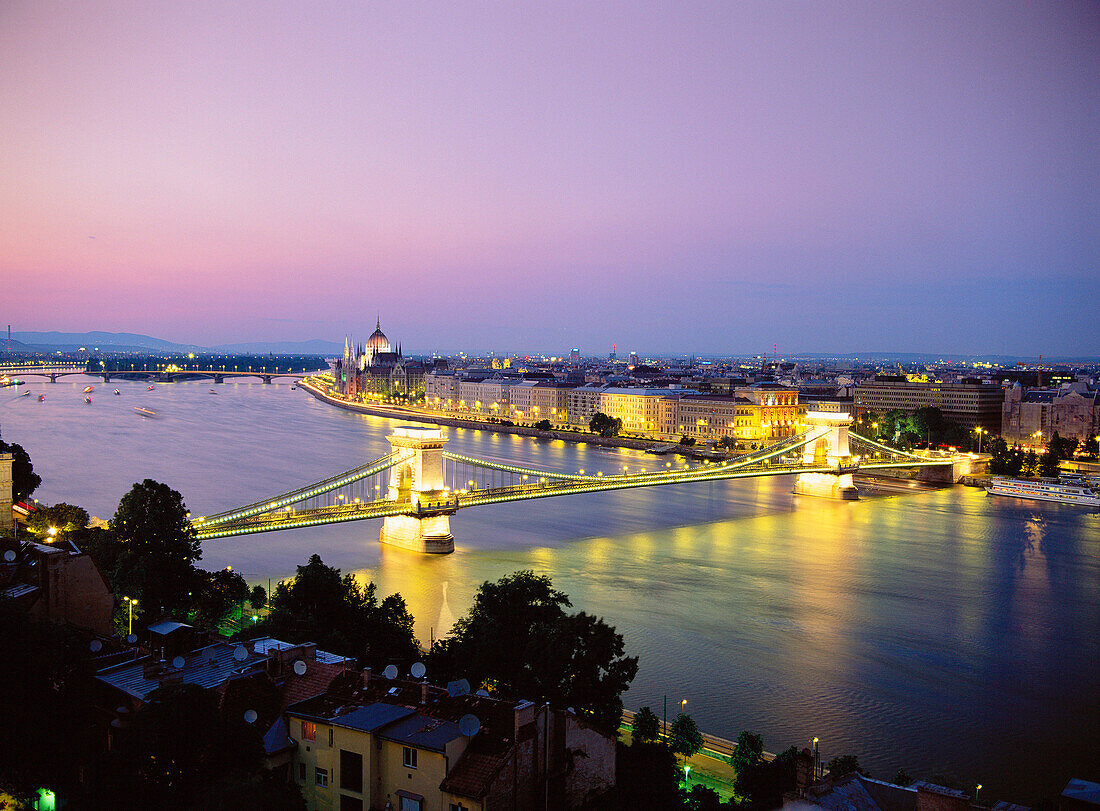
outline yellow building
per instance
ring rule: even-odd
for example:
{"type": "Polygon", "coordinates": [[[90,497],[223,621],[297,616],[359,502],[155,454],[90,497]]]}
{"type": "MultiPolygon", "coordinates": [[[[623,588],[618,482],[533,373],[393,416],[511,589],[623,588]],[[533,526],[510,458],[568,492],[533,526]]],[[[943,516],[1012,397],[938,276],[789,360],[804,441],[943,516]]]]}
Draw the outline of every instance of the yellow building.
{"type": "Polygon", "coordinates": [[[685,435],[702,443],[712,443],[727,436],[743,443],[767,443],[795,435],[803,430],[806,407],[798,403],[798,391],[773,384],[758,384],[754,386],[739,388],[734,396],[689,394],[663,400],[660,404],[659,432],[662,438],[675,440],[685,435]]]}

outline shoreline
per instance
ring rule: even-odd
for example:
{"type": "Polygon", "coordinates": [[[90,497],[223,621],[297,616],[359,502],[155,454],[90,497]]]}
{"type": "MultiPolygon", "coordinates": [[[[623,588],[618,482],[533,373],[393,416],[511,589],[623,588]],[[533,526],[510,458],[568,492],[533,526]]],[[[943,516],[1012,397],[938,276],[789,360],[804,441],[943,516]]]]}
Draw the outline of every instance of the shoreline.
{"type": "Polygon", "coordinates": [[[334,397],[303,378],[297,385],[319,400],[345,410],[391,419],[402,419],[444,426],[496,432],[545,439],[553,439],[580,444],[590,444],[605,447],[617,447],[645,451],[655,446],[675,445],[666,453],[696,458],[711,458],[710,454],[703,455],[691,448],[677,448],[675,444],[664,441],[622,437],[603,437],[577,431],[552,430],[544,431],[532,427],[512,425],[511,426],[433,414],[412,409],[390,408],[359,403],[353,403],[334,397]]]}

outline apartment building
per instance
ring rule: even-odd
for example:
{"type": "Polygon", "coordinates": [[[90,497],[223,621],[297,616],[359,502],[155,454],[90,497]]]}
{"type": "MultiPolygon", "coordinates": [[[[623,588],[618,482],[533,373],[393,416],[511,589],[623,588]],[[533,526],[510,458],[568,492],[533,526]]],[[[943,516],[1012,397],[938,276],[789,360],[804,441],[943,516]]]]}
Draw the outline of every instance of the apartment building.
{"type": "Polygon", "coordinates": [[[915,382],[898,379],[884,379],[880,377],[873,381],[860,382],[853,390],[856,419],[869,412],[880,414],[893,410],[911,413],[921,408],[937,407],[949,421],[968,428],[982,427],[993,433],[1000,433],[1004,392],[1001,385],[972,382],[915,382]]]}

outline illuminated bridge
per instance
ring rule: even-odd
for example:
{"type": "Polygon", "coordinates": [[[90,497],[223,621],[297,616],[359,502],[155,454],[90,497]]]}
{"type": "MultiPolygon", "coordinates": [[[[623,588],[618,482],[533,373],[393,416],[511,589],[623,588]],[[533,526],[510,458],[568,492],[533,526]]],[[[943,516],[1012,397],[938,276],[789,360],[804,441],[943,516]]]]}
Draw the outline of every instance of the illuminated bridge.
{"type": "Polygon", "coordinates": [[[95,370],[79,364],[24,364],[20,365],[0,365],[0,376],[24,378],[31,376],[48,377],[51,383],[56,383],[58,378],[73,375],[84,375],[100,378],[107,384],[112,378],[121,379],[134,377],[167,382],[183,377],[208,377],[221,384],[225,378],[244,377],[256,377],[269,385],[274,378],[286,378],[301,379],[317,373],[308,371],[292,371],[288,368],[281,371],[276,367],[259,366],[246,368],[237,366],[210,368],[192,368],[171,364],[161,364],[154,367],[137,365],[126,368],[95,370]]]}
{"type": "Polygon", "coordinates": [[[857,498],[851,473],[896,468],[938,469],[944,480],[953,480],[961,457],[947,455],[908,454],[848,432],[848,415],[811,411],[806,432],[750,453],[721,461],[653,471],[602,473],[562,473],[444,452],[446,440],[440,428],[399,425],[389,439],[393,451],[366,464],[296,490],[215,515],[192,519],[197,538],[201,540],[367,519],[384,519],[380,541],[421,552],[451,552],[454,548],[448,517],[460,509],[482,505],[612,490],[798,473],[796,492],[842,498],[857,498]]]}

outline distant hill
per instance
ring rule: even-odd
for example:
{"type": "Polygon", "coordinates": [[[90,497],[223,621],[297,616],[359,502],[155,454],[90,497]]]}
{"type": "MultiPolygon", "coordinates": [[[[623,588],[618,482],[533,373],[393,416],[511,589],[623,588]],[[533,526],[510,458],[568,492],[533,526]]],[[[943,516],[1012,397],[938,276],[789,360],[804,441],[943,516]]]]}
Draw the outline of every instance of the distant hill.
{"type": "MultiPolygon", "coordinates": [[[[329,356],[342,353],[344,345],[332,341],[314,340],[295,342],[270,342],[256,341],[208,347],[180,344],[141,334],[94,331],[82,333],[51,332],[12,332],[11,350],[36,351],[77,351],[81,349],[121,352],[157,351],[167,353],[258,354],[297,354],[329,356]]],[[[1,345],[8,344],[5,337],[1,345]]]]}

